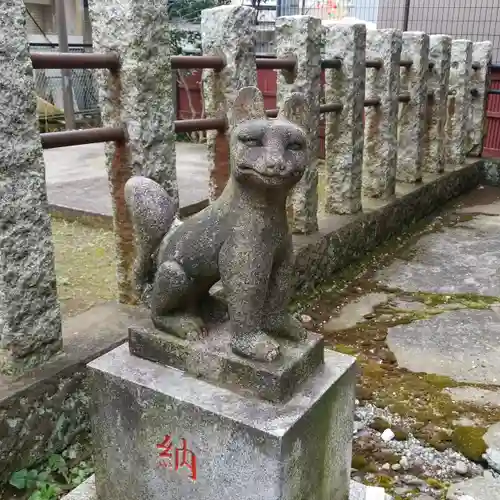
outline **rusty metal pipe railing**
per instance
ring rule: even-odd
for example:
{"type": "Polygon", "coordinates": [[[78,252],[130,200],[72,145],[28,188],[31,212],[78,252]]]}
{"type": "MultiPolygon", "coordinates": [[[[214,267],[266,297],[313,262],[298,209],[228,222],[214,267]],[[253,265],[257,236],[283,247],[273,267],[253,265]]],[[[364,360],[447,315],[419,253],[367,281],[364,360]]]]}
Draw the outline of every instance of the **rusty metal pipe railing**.
{"type": "Polygon", "coordinates": [[[365,99],[364,104],[365,107],[375,107],[380,105],[381,103],[380,98],[372,98],[368,99],[365,99]]]}
{"type": "Polygon", "coordinates": [[[383,61],[380,59],[376,59],[372,60],[368,59],[365,62],[365,67],[368,68],[381,69],[383,64],[383,61]]]}
{"type": "Polygon", "coordinates": [[[41,134],[42,148],[47,149],[105,142],[120,142],[126,140],[125,130],[118,127],[105,127],[101,128],[97,128],[45,133],[41,134]]]}
{"type": "Polygon", "coordinates": [[[205,118],[201,119],[197,119],[177,120],[174,123],[174,129],[176,133],[186,133],[198,131],[217,130],[221,131],[225,130],[227,126],[227,121],[223,118],[205,118]]]}
{"type": "Polygon", "coordinates": [[[413,61],[409,59],[401,59],[399,63],[400,67],[403,67],[408,68],[412,67],[413,63],[413,61]]]}
{"type": "Polygon", "coordinates": [[[95,53],[65,53],[35,52],[30,54],[34,69],[108,69],[114,71],[120,70],[120,60],[118,55],[114,53],[101,54],[95,53]]]}
{"type": "Polygon", "coordinates": [[[225,62],[222,57],[214,56],[171,56],[171,65],[172,69],[211,69],[220,70],[225,67],[225,62]]]}
{"type": "Polygon", "coordinates": [[[325,104],[320,106],[320,112],[322,113],[335,112],[341,112],[344,106],[340,103],[332,103],[330,104],[325,104]]]}
{"type": "MultiPolygon", "coordinates": [[[[41,135],[42,148],[49,149],[87,144],[107,142],[126,141],[125,129],[117,127],[103,127],[99,128],[43,133],[41,135]]],[[[180,133],[209,130],[225,130],[227,124],[225,118],[178,120],[174,122],[174,126],[175,132],[180,133]]]]}
{"type": "Polygon", "coordinates": [[[411,100],[411,95],[408,93],[403,93],[398,96],[398,101],[401,103],[409,103],[411,100]]]}
{"type": "Polygon", "coordinates": [[[322,69],[340,69],[342,65],[342,60],[337,58],[332,58],[334,59],[325,59],[321,61],[321,65],[322,69]]]}
{"type": "Polygon", "coordinates": [[[295,58],[256,58],[256,63],[257,69],[277,69],[291,71],[295,69],[296,62],[295,58]]]}

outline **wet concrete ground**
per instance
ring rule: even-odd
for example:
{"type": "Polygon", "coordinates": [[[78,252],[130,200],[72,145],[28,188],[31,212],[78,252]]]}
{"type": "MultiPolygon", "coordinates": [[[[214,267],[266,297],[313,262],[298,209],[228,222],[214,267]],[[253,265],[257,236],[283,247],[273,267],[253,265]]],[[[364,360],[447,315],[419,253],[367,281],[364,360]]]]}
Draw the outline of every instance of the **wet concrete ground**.
{"type": "MultiPolygon", "coordinates": [[[[104,149],[104,144],[92,144],[88,145],[75,146],[45,150],[44,155],[46,166],[46,175],[49,204],[105,215],[111,215],[111,203],[105,166],[104,149]]],[[[208,199],[208,163],[205,144],[176,143],[176,161],[179,191],[181,208],[208,199]]]]}

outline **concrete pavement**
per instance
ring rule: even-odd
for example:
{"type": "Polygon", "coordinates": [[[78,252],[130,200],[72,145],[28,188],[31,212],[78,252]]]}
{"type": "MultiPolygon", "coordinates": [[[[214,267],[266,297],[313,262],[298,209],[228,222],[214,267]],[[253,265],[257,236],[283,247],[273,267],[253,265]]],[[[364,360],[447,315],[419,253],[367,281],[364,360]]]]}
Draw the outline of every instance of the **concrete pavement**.
{"type": "MultiPolygon", "coordinates": [[[[60,208],[93,213],[101,215],[111,215],[111,203],[105,166],[104,147],[102,143],[53,149],[44,151],[48,197],[50,204],[60,208]]],[[[208,198],[208,163],[205,144],[177,143],[176,148],[177,172],[181,208],[198,203],[208,198]]]]}

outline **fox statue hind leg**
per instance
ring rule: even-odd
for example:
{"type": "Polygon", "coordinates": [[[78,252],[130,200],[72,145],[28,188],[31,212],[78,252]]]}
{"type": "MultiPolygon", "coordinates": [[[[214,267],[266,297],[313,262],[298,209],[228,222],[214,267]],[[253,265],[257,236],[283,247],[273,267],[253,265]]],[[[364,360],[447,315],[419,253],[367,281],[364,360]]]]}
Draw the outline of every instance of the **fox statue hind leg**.
{"type": "Polygon", "coordinates": [[[142,301],[149,302],[147,295],[153,283],[156,270],[155,257],[156,252],[163,238],[175,222],[178,205],[174,199],[156,182],[146,177],[140,176],[133,176],[125,183],[125,202],[131,217],[136,241],[136,258],[134,264],[134,275],[135,289],[142,301]]]}

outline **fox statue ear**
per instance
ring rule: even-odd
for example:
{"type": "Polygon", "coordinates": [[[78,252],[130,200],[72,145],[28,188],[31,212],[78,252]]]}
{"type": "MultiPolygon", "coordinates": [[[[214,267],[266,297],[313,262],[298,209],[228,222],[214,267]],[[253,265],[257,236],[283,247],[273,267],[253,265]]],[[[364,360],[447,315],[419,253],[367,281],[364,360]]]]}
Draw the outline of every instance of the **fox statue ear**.
{"type": "Polygon", "coordinates": [[[233,128],[240,123],[245,121],[266,118],[265,112],[263,95],[257,87],[249,87],[251,86],[240,89],[231,109],[228,114],[228,119],[230,128],[233,128]]]}
{"type": "Polygon", "coordinates": [[[285,99],[279,111],[278,118],[284,119],[289,121],[302,128],[306,122],[307,124],[308,108],[304,94],[295,92],[288,95],[285,99]]]}

